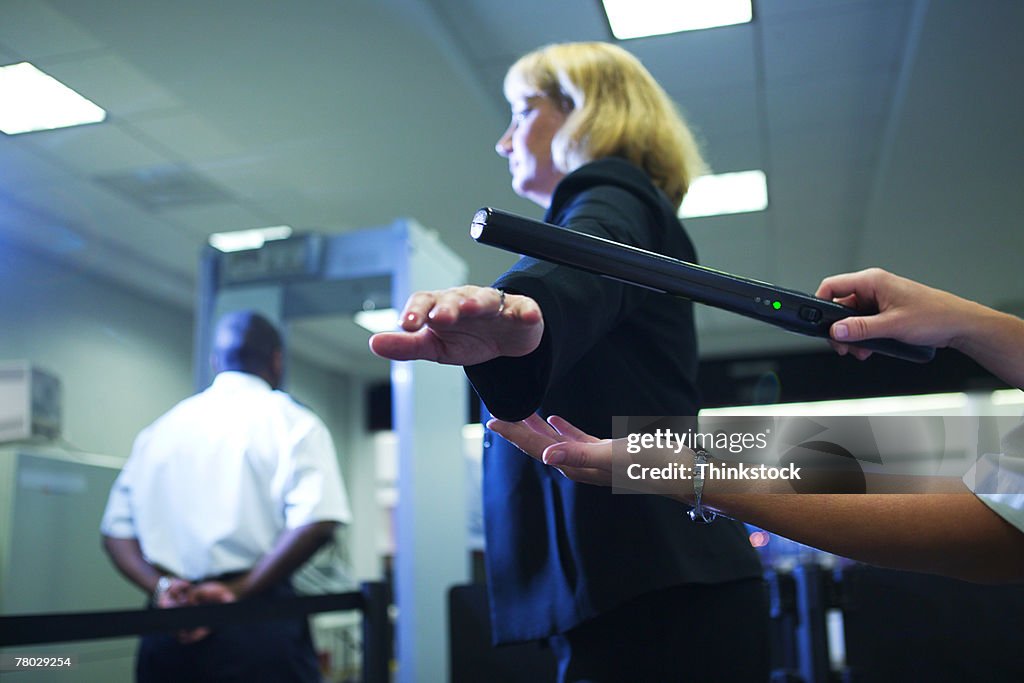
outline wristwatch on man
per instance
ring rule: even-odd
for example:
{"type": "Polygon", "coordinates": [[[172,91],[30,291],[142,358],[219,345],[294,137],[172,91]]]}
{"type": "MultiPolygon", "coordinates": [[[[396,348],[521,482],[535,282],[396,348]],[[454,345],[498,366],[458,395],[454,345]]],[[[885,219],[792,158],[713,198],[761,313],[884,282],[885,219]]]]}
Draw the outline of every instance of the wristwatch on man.
{"type": "Polygon", "coordinates": [[[169,590],[172,584],[172,578],[163,574],[159,578],[152,594],[152,601],[154,605],[159,605],[160,598],[169,590]]]}

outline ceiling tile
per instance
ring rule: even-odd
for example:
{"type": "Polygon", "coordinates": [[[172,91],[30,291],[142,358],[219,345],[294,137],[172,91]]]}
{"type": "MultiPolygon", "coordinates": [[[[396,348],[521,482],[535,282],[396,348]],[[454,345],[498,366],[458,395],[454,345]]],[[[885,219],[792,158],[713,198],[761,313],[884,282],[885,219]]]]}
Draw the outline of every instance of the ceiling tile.
{"type": "Polygon", "coordinates": [[[847,5],[837,11],[830,11],[825,3],[821,12],[794,15],[776,20],[766,20],[763,28],[765,78],[769,87],[800,79],[813,74],[829,74],[890,69],[902,59],[902,47],[909,23],[909,7],[905,1],[879,4],[847,5]]]}
{"type": "Polygon", "coordinates": [[[760,128],[759,109],[756,90],[750,87],[704,87],[685,90],[673,90],[669,92],[702,143],[709,148],[709,155],[717,160],[719,155],[731,158],[741,157],[738,161],[743,162],[742,157],[758,157],[760,152],[757,143],[760,128]],[[747,150],[747,155],[715,151],[741,147],[747,150]]]}
{"type": "Polygon", "coordinates": [[[663,87],[672,92],[683,92],[710,86],[717,88],[743,86],[750,88],[755,84],[757,76],[753,25],[746,24],[619,42],[621,46],[637,55],[663,87]]]}
{"type": "Polygon", "coordinates": [[[25,144],[25,137],[8,136],[0,134],[0,186],[9,188],[21,183],[37,181],[66,173],[65,167],[56,158],[40,155],[35,147],[25,144]]]}
{"type": "Polygon", "coordinates": [[[0,65],[6,65],[18,62],[19,60],[18,56],[12,51],[0,43],[0,65]]]}
{"type": "Polygon", "coordinates": [[[87,238],[76,225],[72,224],[63,217],[41,208],[8,188],[0,192],[0,234],[16,242],[43,249],[52,254],[63,255],[80,251],[87,242],[87,238]]]}
{"type": "Polygon", "coordinates": [[[824,121],[819,125],[781,131],[772,130],[770,136],[772,171],[783,175],[792,173],[803,174],[809,172],[814,173],[817,169],[828,170],[829,165],[855,163],[858,167],[866,161],[877,160],[879,152],[879,144],[883,131],[884,123],[881,118],[862,117],[833,122],[824,121]]]}
{"type": "Polygon", "coordinates": [[[69,175],[65,177],[24,185],[11,195],[24,206],[29,207],[41,217],[38,222],[60,223],[81,234],[85,239],[95,236],[133,248],[137,251],[153,253],[154,257],[170,259],[186,254],[196,239],[173,229],[156,215],[143,210],[107,191],[90,179],[82,179],[69,175]]]}
{"type": "Polygon", "coordinates": [[[834,74],[828,77],[818,76],[777,84],[767,89],[766,105],[769,125],[773,134],[829,129],[835,126],[854,125],[865,119],[876,121],[884,119],[890,109],[893,93],[895,72],[890,69],[880,68],[870,72],[862,71],[845,74],[834,74]]]}
{"type": "Polygon", "coordinates": [[[235,203],[228,203],[208,206],[183,207],[163,212],[162,217],[186,230],[192,235],[204,240],[210,234],[214,232],[232,231],[265,227],[281,223],[274,220],[269,220],[251,209],[235,203]]]}
{"type": "Polygon", "coordinates": [[[610,40],[611,34],[599,3],[595,0],[562,0],[558,2],[494,2],[490,0],[433,0],[444,20],[473,61],[492,59],[495,55],[517,57],[545,44],[570,40],[610,40]]]}
{"type": "Polygon", "coordinates": [[[718,118],[709,111],[707,116],[688,114],[692,126],[697,137],[706,161],[713,173],[758,169],[766,170],[765,151],[761,142],[761,135],[756,125],[745,126],[745,117],[732,118],[735,111],[718,118]],[[731,127],[726,121],[734,121],[737,127],[731,127]]]}
{"type": "Polygon", "coordinates": [[[687,219],[685,225],[695,246],[700,263],[709,267],[756,279],[766,279],[770,274],[768,259],[770,237],[765,211],[745,214],[687,219]]]}
{"type": "Polygon", "coordinates": [[[128,117],[128,126],[167,151],[177,159],[202,160],[211,160],[238,155],[246,155],[246,148],[228,132],[222,131],[194,112],[182,108],[151,116],[128,117]]]}
{"type": "Polygon", "coordinates": [[[143,113],[182,107],[182,102],[174,94],[154,81],[124,59],[108,51],[68,61],[40,62],[39,67],[106,110],[114,118],[133,116],[143,113]]]}
{"type": "Polygon", "coordinates": [[[907,0],[829,0],[826,4],[820,0],[757,0],[755,7],[755,14],[757,18],[772,21],[797,15],[814,15],[843,14],[851,10],[858,10],[874,6],[887,4],[891,5],[900,2],[907,5],[907,0]]]}
{"type": "Polygon", "coordinates": [[[19,140],[27,147],[37,150],[78,173],[89,176],[121,170],[169,163],[170,159],[137,139],[114,122],[103,123],[32,133],[19,140]]]}
{"type": "Polygon", "coordinates": [[[39,0],[5,0],[0,5],[0,43],[26,60],[34,61],[100,49],[104,46],[92,35],[76,23],[39,0]]]}

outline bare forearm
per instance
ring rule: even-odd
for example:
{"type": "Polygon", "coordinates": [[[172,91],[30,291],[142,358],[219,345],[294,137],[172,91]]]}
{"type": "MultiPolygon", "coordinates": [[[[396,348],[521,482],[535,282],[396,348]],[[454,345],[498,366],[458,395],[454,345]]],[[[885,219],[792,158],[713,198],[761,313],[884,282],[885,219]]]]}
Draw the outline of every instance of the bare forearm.
{"type": "Polygon", "coordinates": [[[805,544],[860,561],[891,568],[940,574],[978,582],[1001,582],[1024,581],[1024,534],[998,516],[971,492],[936,494],[770,494],[709,496],[706,502],[712,509],[805,544]]]}
{"type": "Polygon", "coordinates": [[[996,311],[974,303],[970,308],[971,312],[970,321],[963,334],[953,339],[951,345],[972,358],[991,372],[1015,387],[1024,388],[1024,320],[1014,316],[996,311]]]}
{"type": "Polygon", "coordinates": [[[155,589],[158,580],[162,574],[158,569],[146,561],[137,539],[131,538],[118,538],[103,536],[102,541],[105,550],[120,573],[146,593],[151,594],[155,589]]]}
{"type": "MultiPolygon", "coordinates": [[[[789,483],[779,480],[705,481],[702,503],[710,509],[805,544],[860,561],[891,568],[941,574],[967,580],[985,582],[1024,581],[1024,533],[1000,517],[964,485],[963,481],[954,477],[921,477],[868,473],[861,479],[870,493],[835,494],[828,491],[832,477],[826,478],[821,493],[795,493],[789,483]]],[[[693,491],[684,489],[678,498],[693,505],[693,491]]],[[[802,482],[806,487],[816,483],[812,476],[802,482]]]]}
{"type": "Polygon", "coordinates": [[[284,580],[311,558],[313,554],[332,538],[338,522],[317,522],[284,532],[273,549],[268,553],[242,578],[231,584],[232,591],[241,598],[256,595],[284,580]]]}

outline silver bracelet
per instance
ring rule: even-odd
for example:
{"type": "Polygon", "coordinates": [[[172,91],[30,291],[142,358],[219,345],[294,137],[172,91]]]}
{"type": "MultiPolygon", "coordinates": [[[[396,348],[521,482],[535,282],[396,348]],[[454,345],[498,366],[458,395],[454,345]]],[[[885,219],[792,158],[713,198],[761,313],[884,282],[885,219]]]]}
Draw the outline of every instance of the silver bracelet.
{"type": "Polygon", "coordinates": [[[697,449],[694,453],[694,462],[693,475],[695,502],[693,509],[688,512],[690,519],[694,522],[706,524],[711,523],[717,516],[715,512],[703,508],[702,503],[702,496],[704,485],[704,479],[703,474],[704,468],[708,463],[708,453],[703,449],[697,449]]]}

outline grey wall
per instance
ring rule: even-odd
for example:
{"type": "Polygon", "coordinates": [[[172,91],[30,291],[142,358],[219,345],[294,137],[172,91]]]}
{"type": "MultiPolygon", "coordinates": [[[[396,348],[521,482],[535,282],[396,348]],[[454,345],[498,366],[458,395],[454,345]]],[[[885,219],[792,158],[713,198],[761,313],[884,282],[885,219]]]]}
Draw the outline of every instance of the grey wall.
{"type": "Polygon", "coordinates": [[[191,314],[126,292],[0,241],[0,360],[25,359],[57,375],[62,380],[64,437],[77,448],[126,458],[136,433],[174,403],[191,394],[191,314]]]}

